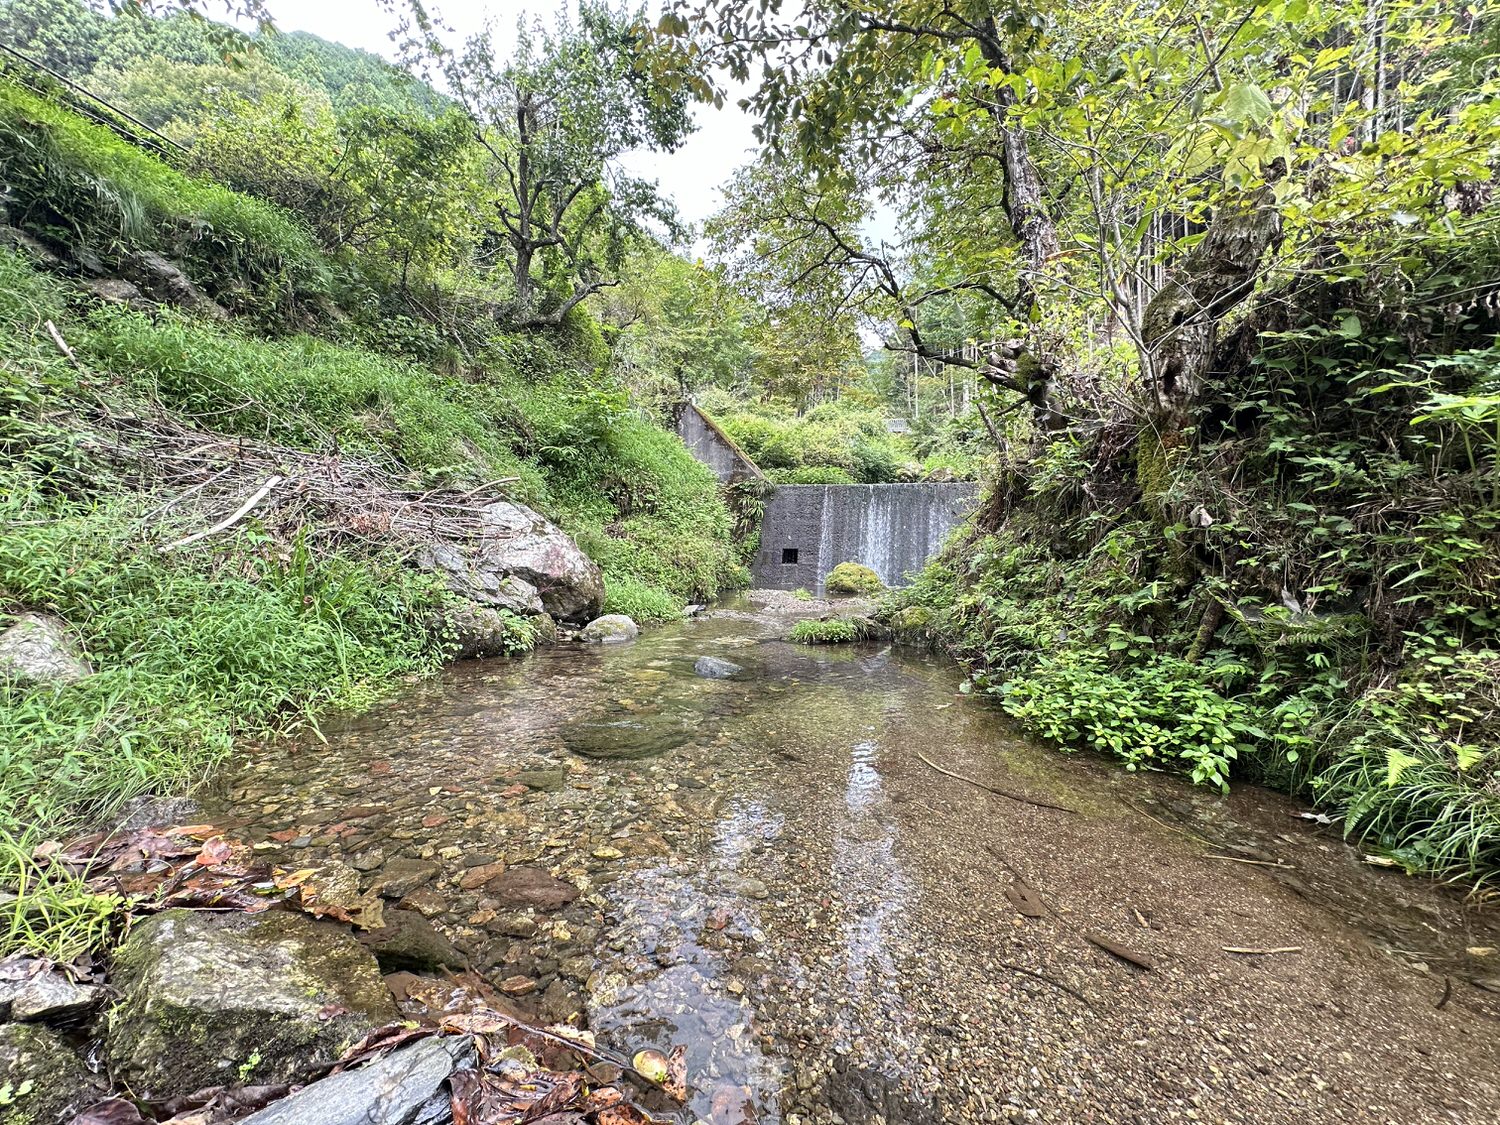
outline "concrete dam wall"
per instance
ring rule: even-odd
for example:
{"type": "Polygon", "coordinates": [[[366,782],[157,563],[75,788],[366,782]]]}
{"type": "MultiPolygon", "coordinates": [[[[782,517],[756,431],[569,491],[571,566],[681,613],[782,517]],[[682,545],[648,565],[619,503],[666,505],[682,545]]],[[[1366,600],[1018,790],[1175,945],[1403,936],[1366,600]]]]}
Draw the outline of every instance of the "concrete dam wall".
{"type": "Polygon", "coordinates": [[[761,471],[739,448],[736,444],[691,402],[679,404],[674,410],[675,431],[695,458],[711,469],[723,484],[762,476],[761,471]]]}
{"type": "Polygon", "coordinates": [[[966,518],[978,500],[978,484],[966,482],[863,485],[779,485],[766,501],[759,551],[752,565],[753,582],[758,587],[789,590],[804,588],[821,596],[826,575],[839,562],[854,561],[873,568],[886,585],[905,585],[905,575],[918,570],[938,551],[948,534],[966,518]]]}

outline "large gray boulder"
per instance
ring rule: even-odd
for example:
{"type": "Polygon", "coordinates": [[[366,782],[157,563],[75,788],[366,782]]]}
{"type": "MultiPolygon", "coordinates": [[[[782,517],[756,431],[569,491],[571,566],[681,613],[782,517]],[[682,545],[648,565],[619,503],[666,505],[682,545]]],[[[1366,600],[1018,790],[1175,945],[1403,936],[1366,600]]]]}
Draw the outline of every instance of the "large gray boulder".
{"type": "Polygon", "coordinates": [[[31,1024],[0,1024],[0,1094],[0,1125],[46,1125],[67,1120],[106,1094],[105,1083],[88,1070],[83,1062],[58,1035],[42,1027],[31,1024]]]}
{"type": "Polygon", "coordinates": [[[444,543],[425,550],[419,560],[425,567],[442,572],[452,591],[475,602],[523,613],[546,613],[566,621],[586,621],[597,615],[604,596],[602,571],[565,532],[532,509],[511,501],[494,501],[480,510],[480,542],[468,551],[444,543]]]}
{"type": "Polygon", "coordinates": [[[324,1078],[242,1120],[241,1125],[413,1125],[451,1121],[451,1100],[444,1088],[448,1076],[474,1053],[468,1037],[424,1039],[383,1056],[366,1066],[324,1078]]]}
{"type": "Polygon", "coordinates": [[[0,677],[30,684],[69,683],[90,675],[92,670],[81,654],[77,643],[64,622],[54,617],[27,612],[18,616],[0,635],[0,677]]]}
{"type": "Polygon", "coordinates": [[[184,1095],[205,1087],[244,1081],[265,1084],[288,1082],[337,1060],[347,1048],[371,1030],[400,1018],[372,955],[344,928],[285,911],[221,914],[175,909],[137,923],[115,956],[113,981],[122,997],[108,1017],[104,1048],[112,1073],[138,1096],[155,1100],[184,1095]]]}

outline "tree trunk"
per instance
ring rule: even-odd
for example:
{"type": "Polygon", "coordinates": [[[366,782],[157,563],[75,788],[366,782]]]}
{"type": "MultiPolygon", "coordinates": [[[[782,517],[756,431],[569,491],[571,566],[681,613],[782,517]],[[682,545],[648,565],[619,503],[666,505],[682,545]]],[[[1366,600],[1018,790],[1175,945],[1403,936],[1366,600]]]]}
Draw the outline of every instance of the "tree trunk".
{"type": "MultiPolygon", "coordinates": [[[[1045,296],[1047,274],[1053,269],[1062,248],[1055,224],[1047,208],[1042,178],[1029,151],[1025,127],[1009,119],[1008,111],[1015,102],[1014,92],[1006,82],[993,86],[996,105],[992,112],[1001,141],[1005,178],[1004,205],[1009,223],[1025,255],[1026,265],[1019,278],[1015,311],[1023,323],[1037,320],[1038,304],[1045,296]]],[[[1052,429],[1053,415],[1050,398],[1052,364],[1034,355],[1035,362],[1028,365],[1028,396],[1039,429],[1052,429]]],[[[1002,45],[998,23],[991,18],[989,32],[978,39],[982,55],[990,66],[1011,74],[1012,64],[1002,45]]]]}
{"type": "Polygon", "coordinates": [[[1216,212],[1203,237],[1148,304],[1141,321],[1142,365],[1162,437],[1181,432],[1189,423],[1211,363],[1220,320],[1251,293],[1264,257],[1280,242],[1282,221],[1270,185],[1238,201],[1227,203],[1216,212]]]}

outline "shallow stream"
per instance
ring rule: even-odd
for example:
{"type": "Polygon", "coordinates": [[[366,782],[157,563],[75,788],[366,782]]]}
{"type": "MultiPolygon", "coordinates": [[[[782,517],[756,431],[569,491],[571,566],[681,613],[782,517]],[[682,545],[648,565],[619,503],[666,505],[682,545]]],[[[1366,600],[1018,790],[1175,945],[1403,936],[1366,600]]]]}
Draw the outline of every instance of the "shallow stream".
{"type": "Polygon", "coordinates": [[[946,661],[883,645],[805,649],[782,640],[795,615],[821,608],[763,594],[612,647],[556,646],[520,660],[461,664],[364,715],[324,725],[325,738],[269,748],[228,779],[206,815],[292,867],[338,859],[360,870],[367,885],[402,880],[406,907],[422,910],[489,978],[541,1020],[585,1022],[613,1049],[686,1044],[693,1095],[682,1122],[1254,1122],[1500,1123],[1500,927],[1494,911],[1370,863],[1292,800],[1243,786],[1228,798],[1027,743],[992,703],[959,694],[960,672],[946,661]],[[1063,812],[998,796],[932,768],[942,769],[1075,811],[1063,812]],[[707,679],[694,670],[703,655],[740,665],[732,679],[707,679]],[[579,888],[571,903],[536,887],[545,873],[579,888]],[[1095,937],[1152,966],[1148,971],[1099,947],[1095,937]]]}

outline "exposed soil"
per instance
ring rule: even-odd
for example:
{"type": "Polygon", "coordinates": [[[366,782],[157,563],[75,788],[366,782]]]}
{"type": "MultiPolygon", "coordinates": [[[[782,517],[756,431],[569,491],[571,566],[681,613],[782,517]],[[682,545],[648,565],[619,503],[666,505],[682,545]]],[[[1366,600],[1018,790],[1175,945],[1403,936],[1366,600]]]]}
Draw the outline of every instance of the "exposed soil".
{"type": "Polygon", "coordinates": [[[959,694],[960,674],[946,662],[883,646],[803,648],[780,641],[794,616],[828,610],[784,595],[757,596],[619,646],[560,646],[519,661],[466,664],[300,746],[272,748],[227,783],[206,814],[295,867],[337,857],[363,871],[367,885],[400,876],[407,906],[422,910],[505,990],[546,1018],[585,1021],[616,1050],[686,1043],[695,1097],[683,1121],[822,1123],[947,1121],[1491,1124],[1500,1119],[1500,994],[1500,957],[1496,917],[1446,890],[1371,866],[1295,802],[1245,786],[1227,798],[1027,744],[991,703],[959,694]],[[949,771],[1076,810],[1071,814],[1008,800],[933,770],[916,750],[949,771]],[[744,666],[729,680],[695,676],[694,660],[708,654],[744,666]],[[1155,967],[1147,972],[1089,942],[1090,934],[1155,967]],[[1042,902],[1018,892],[1026,917],[1006,892],[1018,875],[1042,902]],[[556,874],[582,891],[570,902],[541,873],[556,874]]]}

